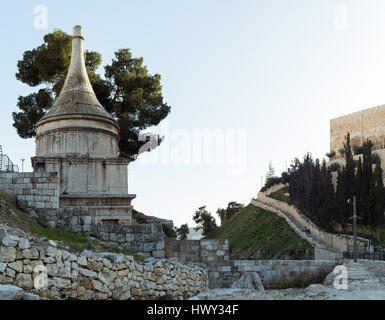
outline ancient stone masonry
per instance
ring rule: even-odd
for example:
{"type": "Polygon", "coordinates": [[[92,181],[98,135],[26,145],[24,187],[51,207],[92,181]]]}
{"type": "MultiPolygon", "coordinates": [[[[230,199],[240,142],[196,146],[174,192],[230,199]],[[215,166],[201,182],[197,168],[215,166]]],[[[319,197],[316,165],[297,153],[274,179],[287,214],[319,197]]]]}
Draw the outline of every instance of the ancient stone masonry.
{"type": "Polygon", "coordinates": [[[132,256],[128,256],[112,253],[96,253],[85,250],[79,254],[74,254],[58,248],[56,243],[52,241],[47,242],[42,239],[28,239],[9,234],[0,239],[0,284],[13,284],[25,290],[33,290],[36,286],[35,281],[37,276],[41,276],[37,269],[44,267],[47,273],[47,287],[41,291],[50,296],[60,296],[68,298],[85,299],[114,299],[118,300],[137,299],[153,299],[165,296],[174,299],[185,299],[193,296],[208,288],[208,279],[205,270],[198,266],[191,264],[187,265],[174,261],[150,258],[143,263],[135,261],[132,256]]]}
{"type": "Polygon", "coordinates": [[[128,187],[127,167],[129,160],[124,158],[120,158],[118,144],[120,127],[117,122],[100,104],[90,83],[85,65],[83,48],[84,40],[81,26],[75,26],[73,35],[71,60],[68,73],[60,94],[50,109],[39,121],[36,125],[36,156],[32,158],[34,173],[8,174],[0,174],[0,188],[17,198],[19,207],[23,209],[30,208],[46,209],[57,208],[82,208],[99,223],[113,224],[132,224],[132,207],[131,202],[135,195],[127,193],[128,187]]]}
{"type": "Polygon", "coordinates": [[[118,144],[120,128],[116,120],[105,110],[96,97],[88,77],[84,57],[84,40],[81,26],[75,26],[73,33],[71,61],[64,85],[58,97],[51,108],[36,124],[36,157],[32,157],[32,164],[35,172],[56,172],[60,178],[60,207],[71,208],[82,208],[88,211],[89,215],[98,219],[100,223],[130,224],[132,211],[131,200],[135,198],[135,195],[127,193],[128,185],[127,167],[129,160],[124,158],[120,158],[118,144]]]}
{"type": "Polygon", "coordinates": [[[206,269],[208,273],[210,288],[230,288],[234,282],[247,272],[257,272],[261,279],[263,286],[268,288],[283,280],[289,280],[293,279],[298,275],[304,272],[316,274],[325,269],[331,271],[338,263],[335,259],[331,260],[229,260],[229,248],[227,239],[216,239],[186,240],[180,241],[169,239],[165,239],[165,258],[174,258],[184,263],[193,262],[198,264],[206,269]]]}
{"type": "Polygon", "coordinates": [[[348,131],[350,134],[352,146],[353,145],[361,146],[366,139],[371,140],[374,144],[374,150],[383,149],[385,146],[385,106],[379,106],[377,107],[371,108],[330,120],[330,150],[337,152],[337,157],[341,157],[338,153],[339,149],[343,148],[343,144],[348,131]]]}
{"type": "Polygon", "coordinates": [[[119,225],[111,224],[103,224],[88,214],[87,210],[68,208],[60,208],[55,210],[37,209],[30,211],[30,215],[36,215],[40,222],[47,227],[53,228],[55,227],[64,230],[80,234],[91,235],[105,241],[122,245],[127,249],[134,252],[140,252],[145,256],[150,257],[161,258],[165,258],[164,243],[164,235],[161,223],[119,225]]]}
{"type": "Polygon", "coordinates": [[[59,208],[59,176],[55,173],[39,173],[29,172],[27,173],[0,173],[0,189],[16,197],[18,207],[25,210],[30,208],[49,209],[59,208]]]}

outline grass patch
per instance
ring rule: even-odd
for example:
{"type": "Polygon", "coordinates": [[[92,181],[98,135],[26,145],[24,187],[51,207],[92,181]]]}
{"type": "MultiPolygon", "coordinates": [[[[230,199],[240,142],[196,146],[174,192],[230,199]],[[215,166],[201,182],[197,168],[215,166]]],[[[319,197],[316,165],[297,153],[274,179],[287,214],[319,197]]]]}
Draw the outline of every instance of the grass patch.
{"type": "Polygon", "coordinates": [[[135,223],[141,224],[145,224],[147,223],[145,219],[142,216],[141,218],[142,213],[140,213],[134,209],[132,211],[132,218],[137,222],[135,223]]]}
{"type": "Polygon", "coordinates": [[[289,194],[289,190],[287,186],[284,187],[276,191],[271,193],[268,197],[284,202],[290,205],[292,204],[292,202],[290,196],[287,194],[289,194]]]}
{"type": "Polygon", "coordinates": [[[89,248],[94,245],[96,245],[101,241],[97,240],[91,241],[87,239],[87,236],[74,233],[55,228],[53,229],[43,228],[35,225],[31,227],[31,231],[38,236],[47,238],[51,240],[60,241],[65,243],[74,249],[81,250],[79,249],[89,248]]]}
{"type": "Polygon", "coordinates": [[[103,243],[98,239],[89,240],[87,236],[74,233],[55,228],[56,229],[49,229],[36,226],[31,227],[33,233],[38,236],[47,238],[51,240],[63,242],[71,248],[76,251],[80,251],[84,249],[94,250],[98,248],[108,252],[126,255],[129,256],[133,256],[135,261],[144,262],[145,258],[140,256],[139,255],[128,250],[121,249],[120,247],[111,243],[103,243]]]}
{"type": "Polygon", "coordinates": [[[101,244],[101,246],[105,251],[113,253],[122,254],[128,256],[133,256],[134,260],[138,261],[139,262],[144,262],[146,258],[139,255],[128,250],[122,249],[115,245],[110,243],[109,244],[105,243],[101,244]]]}
{"type": "Polygon", "coordinates": [[[298,236],[287,223],[286,220],[269,211],[254,206],[250,204],[242,209],[235,215],[216,230],[208,235],[206,238],[213,239],[229,239],[230,259],[292,259],[296,260],[301,259],[314,259],[314,247],[307,241],[298,236]]]}

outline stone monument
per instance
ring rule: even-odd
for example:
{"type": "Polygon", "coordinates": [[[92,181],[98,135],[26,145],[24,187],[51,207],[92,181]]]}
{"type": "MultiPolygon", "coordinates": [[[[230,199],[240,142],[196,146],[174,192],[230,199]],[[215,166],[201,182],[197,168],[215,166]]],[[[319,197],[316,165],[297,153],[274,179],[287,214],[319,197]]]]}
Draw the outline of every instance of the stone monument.
{"type": "Polygon", "coordinates": [[[105,110],[96,97],[88,77],[86,68],[83,48],[84,42],[81,26],[75,26],[73,31],[72,54],[68,73],[63,87],[59,95],[50,109],[39,121],[36,125],[36,156],[32,158],[32,164],[35,172],[49,173],[57,172],[60,179],[59,206],[63,208],[80,208],[86,210],[88,215],[93,217],[94,223],[115,224],[130,224],[132,220],[132,210],[131,201],[136,195],[126,193],[128,189],[127,167],[129,160],[125,158],[120,158],[118,146],[120,128],[116,120],[105,110]]]}

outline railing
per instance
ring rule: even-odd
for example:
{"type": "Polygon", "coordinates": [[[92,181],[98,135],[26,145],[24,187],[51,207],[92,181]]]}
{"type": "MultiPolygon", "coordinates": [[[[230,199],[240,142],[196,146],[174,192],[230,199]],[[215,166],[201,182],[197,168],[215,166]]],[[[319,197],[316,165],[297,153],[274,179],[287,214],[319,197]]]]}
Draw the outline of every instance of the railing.
{"type": "MultiPolygon", "coordinates": [[[[357,259],[372,260],[376,260],[385,261],[385,251],[357,251],[357,259]]],[[[354,252],[352,251],[346,251],[344,252],[343,253],[343,258],[350,259],[354,259],[354,252]]]]}
{"type": "Polygon", "coordinates": [[[15,172],[19,172],[19,167],[12,162],[6,154],[3,154],[1,146],[0,147],[0,172],[11,172],[9,173],[15,172]]]}

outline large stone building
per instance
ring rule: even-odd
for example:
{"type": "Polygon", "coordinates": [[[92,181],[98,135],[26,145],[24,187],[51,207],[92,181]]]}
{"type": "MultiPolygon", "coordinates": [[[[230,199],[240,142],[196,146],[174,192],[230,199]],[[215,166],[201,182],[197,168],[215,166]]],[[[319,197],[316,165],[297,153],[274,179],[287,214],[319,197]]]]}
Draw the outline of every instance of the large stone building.
{"type": "Polygon", "coordinates": [[[330,150],[335,151],[338,157],[339,150],[343,148],[343,144],[346,140],[345,139],[348,131],[350,135],[352,145],[361,146],[368,139],[372,141],[374,145],[374,150],[384,149],[385,143],[385,106],[383,105],[350,114],[330,120],[330,150]]]}
{"type": "Polygon", "coordinates": [[[60,94],[50,109],[36,125],[36,156],[31,159],[35,172],[58,173],[60,177],[59,199],[60,207],[84,208],[88,210],[89,215],[94,217],[95,222],[100,222],[108,224],[126,224],[131,222],[131,201],[136,195],[127,194],[128,186],[127,166],[130,160],[118,157],[119,126],[117,122],[103,107],[98,100],[93,90],[86,71],[83,47],[84,41],[81,26],[74,26],[71,62],[65,82],[60,94]]]}

